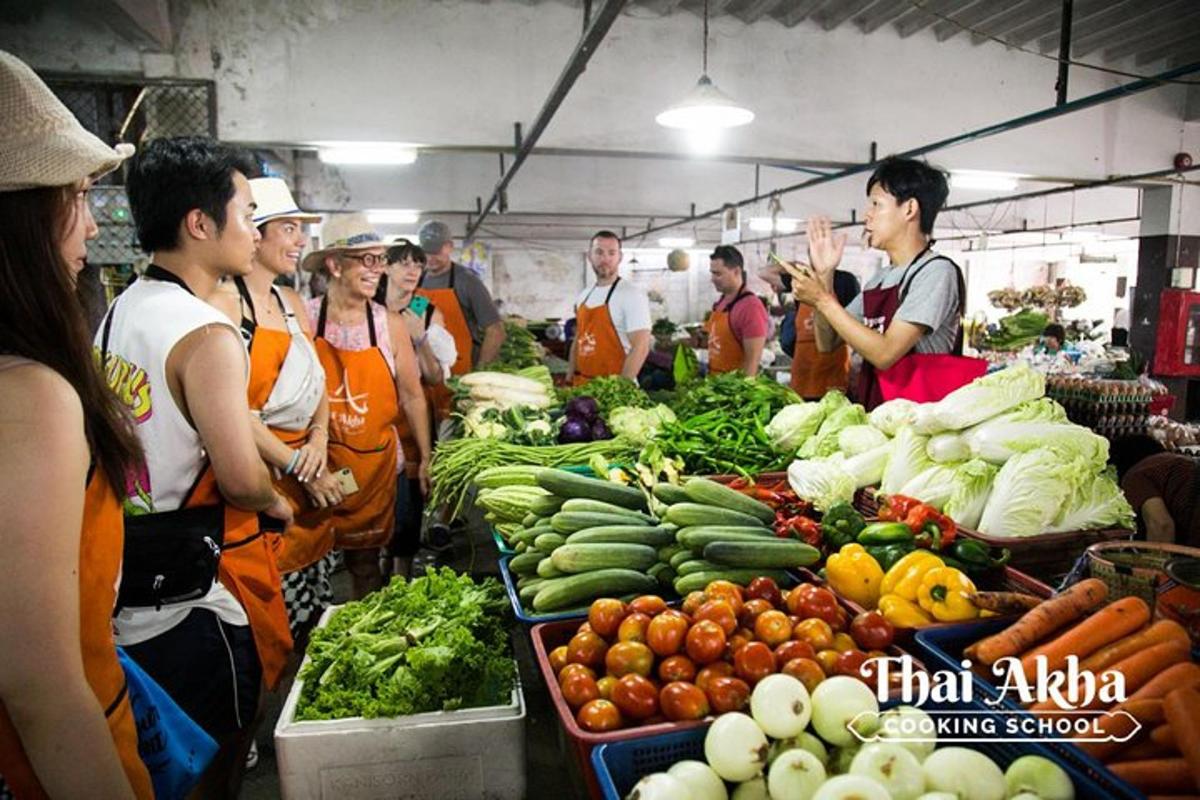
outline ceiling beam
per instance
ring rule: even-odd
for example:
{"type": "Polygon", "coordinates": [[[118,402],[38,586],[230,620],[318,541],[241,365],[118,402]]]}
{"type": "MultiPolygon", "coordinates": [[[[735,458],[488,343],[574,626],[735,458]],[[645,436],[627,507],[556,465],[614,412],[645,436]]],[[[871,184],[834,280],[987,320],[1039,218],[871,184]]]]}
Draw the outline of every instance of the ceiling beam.
{"type": "Polygon", "coordinates": [[[796,0],[791,8],[786,11],[780,16],[776,17],[787,27],[794,27],[806,19],[809,15],[818,10],[825,0],[796,0]]]}
{"type": "Polygon", "coordinates": [[[968,7],[973,4],[973,0],[942,0],[921,0],[920,6],[896,22],[894,27],[901,38],[906,38],[940,21],[937,14],[947,15],[956,10],[968,7]]]}
{"type": "MultiPolygon", "coordinates": [[[[1093,8],[1082,12],[1078,9],[1073,9],[1072,39],[1077,40],[1104,30],[1113,22],[1142,12],[1138,7],[1142,0],[1111,0],[1104,3],[1098,8],[1093,8]]],[[[1037,43],[1037,48],[1043,53],[1049,53],[1057,50],[1060,36],[1056,25],[1054,32],[1040,38],[1037,43]]]]}
{"type": "Polygon", "coordinates": [[[998,17],[1007,11],[1004,4],[990,0],[977,0],[952,13],[949,20],[941,20],[933,26],[934,35],[939,42],[948,40],[959,34],[964,32],[964,27],[969,28],[981,27],[986,23],[998,17]]]}
{"type": "MultiPolygon", "coordinates": [[[[1025,0],[1023,4],[1015,5],[1003,14],[991,20],[984,28],[985,32],[991,36],[1009,41],[1012,33],[1023,28],[1031,23],[1044,22],[1048,20],[1058,20],[1061,16],[1061,9],[1047,4],[1042,0],[1025,0]]],[[[978,45],[988,41],[988,37],[972,33],[972,43],[978,45]]]]}
{"type": "Polygon", "coordinates": [[[856,24],[864,34],[869,34],[902,16],[911,9],[906,0],[882,0],[877,4],[873,5],[870,9],[855,20],[856,24]]]}
{"type": "MultiPolygon", "coordinates": [[[[1048,7],[1048,15],[1023,24],[1012,30],[1004,37],[1011,45],[1020,47],[1043,37],[1054,37],[1057,42],[1061,17],[1061,2],[1048,7]]],[[[1076,32],[1080,23],[1111,5],[1111,0],[1074,0],[1072,7],[1072,34],[1076,32]]]]}
{"type": "Polygon", "coordinates": [[[682,0],[640,0],[639,5],[659,14],[665,15],[672,12],[681,5],[682,0]]]}
{"type": "Polygon", "coordinates": [[[838,3],[828,6],[818,14],[814,15],[814,20],[818,22],[825,31],[832,31],[851,18],[869,8],[876,0],[842,0],[838,3]]]}
{"type": "Polygon", "coordinates": [[[1164,21],[1196,8],[1195,0],[1173,0],[1155,5],[1152,10],[1144,10],[1139,14],[1111,26],[1106,30],[1081,40],[1073,39],[1072,57],[1081,58],[1105,48],[1122,44],[1132,38],[1141,36],[1143,32],[1151,28],[1157,28],[1164,21]]]}
{"type": "Polygon", "coordinates": [[[1115,61],[1136,54],[1141,58],[1144,53],[1148,56],[1139,64],[1158,60],[1178,42],[1200,42],[1200,4],[1194,4],[1191,10],[1155,25],[1148,25],[1135,35],[1108,48],[1104,52],[1105,61],[1115,61]]]}
{"type": "Polygon", "coordinates": [[[786,0],[751,0],[742,7],[731,9],[730,13],[745,23],[750,24],[770,13],[785,3],[786,0]]]}

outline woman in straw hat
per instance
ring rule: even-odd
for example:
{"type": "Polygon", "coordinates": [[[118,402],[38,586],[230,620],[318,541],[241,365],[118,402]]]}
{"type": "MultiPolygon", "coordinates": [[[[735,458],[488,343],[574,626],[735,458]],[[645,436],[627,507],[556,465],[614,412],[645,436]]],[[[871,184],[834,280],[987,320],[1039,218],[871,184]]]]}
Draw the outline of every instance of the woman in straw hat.
{"type": "Polygon", "coordinates": [[[322,230],[323,248],[304,257],[305,270],[323,270],[330,280],[326,295],[308,302],[309,316],[315,323],[315,345],[326,375],[330,406],[330,468],[345,474],[347,496],[334,511],[335,544],[344,551],[355,597],[361,597],[382,585],[378,551],[393,535],[397,476],[405,463],[395,427],[402,411],[416,440],[419,457],[416,473],[423,492],[427,491],[431,441],[426,400],[422,391],[413,344],[402,318],[373,301],[384,269],[386,246],[362,213],[335,215],[325,222],[322,230]]]}
{"type": "Polygon", "coordinates": [[[86,242],[98,234],[86,196],[92,179],[116,168],[133,150],[128,144],[110,148],[84,129],[25,63],[0,50],[0,284],[0,453],[0,552],[0,753],[0,779],[16,797],[153,797],[151,782],[137,752],[137,732],[113,638],[111,621],[123,548],[123,511],[115,486],[123,489],[126,475],[141,461],[141,451],[127,415],[94,366],[83,309],[76,296],[76,279],[86,259],[86,242]]]}
{"type": "Polygon", "coordinates": [[[256,417],[254,433],[260,456],[274,471],[276,489],[291,502],[295,517],[275,546],[288,617],[297,652],[303,652],[302,639],[332,601],[330,553],[333,545],[332,509],[344,499],[339,483],[327,464],[329,406],[325,388],[325,375],[311,341],[312,333],[299,295],[291,288],[275,285],[276,278],[295,275],[307,238],[305,223],[320,222],[321,216],[300,211],[283,179],[266,176],[249,181],[256,206],[254,221],[261,236],[250,274],[227,281],[210,301],[240,326],[250,353],[249,404],[256,417]]]}

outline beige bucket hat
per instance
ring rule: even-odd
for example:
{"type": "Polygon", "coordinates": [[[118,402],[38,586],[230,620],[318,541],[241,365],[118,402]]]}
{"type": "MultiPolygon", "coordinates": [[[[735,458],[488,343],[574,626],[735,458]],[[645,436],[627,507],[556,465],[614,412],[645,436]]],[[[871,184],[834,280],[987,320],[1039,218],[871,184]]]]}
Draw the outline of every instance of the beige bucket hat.
{"type": "Polygon", "coordinates": [[[47,186],[64,186],[91,176],[98,177],[112,171],[135,152],[132,144],[121,144],[111,147],[86,130],[30,67],[10,53],[0,50],[0,191],[14,191],[47,186]]]}
{"type": "Polygon", "coordinates": [[[253,178],[249,182],[256,207],[253,222],[257,226],[272,220],[281,218],[292,219],[302,222],[317,222],[322,219],[321,215],[300,210],[284,180],[276,177],[253,178]]]}
{"type": "Polygon", "coordinates": [[[387,247],[389,243],[372,227],[364,212],[333,214],[323,223],[321,233],[322,248],[306,255],[302,263],[302,269],[309,271],[317,271],[323,263],[325,256],[334,251],[347,250],[351,251],[387,247]]]}

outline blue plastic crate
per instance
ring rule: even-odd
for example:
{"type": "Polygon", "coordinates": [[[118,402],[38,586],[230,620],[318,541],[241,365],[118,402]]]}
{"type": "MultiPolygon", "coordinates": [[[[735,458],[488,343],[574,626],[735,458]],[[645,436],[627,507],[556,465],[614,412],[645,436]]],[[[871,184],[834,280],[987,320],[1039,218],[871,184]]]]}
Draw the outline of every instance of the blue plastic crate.
{"type": "MultiPolygon", "coordinates": [[[[600,745],[592,750],[591,760],[603,797],[607,800],[622,800],[642,777],[655,772],[664,771],[680,760],[691,759],[704,761],[704,740],[708,730],[707,726],[637,739],[631,739],[600,745]]],[[[1123,800],[1137,800],[1143,796],[1105,770],[1093,775],[1068,761],[1043,743],[1005,742],[985,742],[963,744],[988,756],[1004,769],[1021,755],[1041,755],[1061,765],[1073,781],[1077,798],[1119,798],[1123,800]]],[[[981,703],[951,704],[930,702],[921,707],[934,718],[947,711],[988,711],[981,703]]],[[[884,703],[881,708],[889,708],[897,703],[884,703]]]]}
{"type": "Polygon", "coordinates": [[[493,527],[491,530],[492,536],[497,546],[499,553],[502,557],[515,555],[515,551],[509,547],[505,540],[498,530],[493,527]]]}
{"type": "Polygon", "coordinates": [[[512,556],[504,556],[499,561],[500,573],[514,613],[517,619],[524,623],[528,624],[586,617],[588,610],[588,606],[544,614],[537,614],[523,609],[516,586],[516,579],[508,568],[512,556]]]}
{"type": "MultiPolygon", "coordinates": [[[[915,638],[918,650],[930,671],[945,670],[960,671],[966,647],[1009,626],[1012,620],[989,620],[989,621],[943,627],[918,631],[915,638]]],[[[1055,754],[1057,761],[1071,765],[1076,770],[1097,781],[1104,781],[1110,790],[1106,797],[1139,799],[1145,796],[1129,784],[1113,775],[1100,761],[1085,753],[1075,745],[1063,742],[1048,741],[1040,744],[1055,754]]],[[[978,674],[972,674],[977,703],[985,697],[994,699],[1001,696],[998,688],[978,674]]],[[[1022,706],[1010,697],[1006,697],[1002,702],[1003,707],[1026,714],[1022,706]]]]}

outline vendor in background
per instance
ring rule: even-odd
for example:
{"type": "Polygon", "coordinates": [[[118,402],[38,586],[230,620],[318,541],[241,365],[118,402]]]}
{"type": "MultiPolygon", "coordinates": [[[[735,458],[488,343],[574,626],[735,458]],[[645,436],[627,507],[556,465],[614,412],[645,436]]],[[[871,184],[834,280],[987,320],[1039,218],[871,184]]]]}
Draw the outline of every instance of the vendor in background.
{"type": "Polygon", "coordinates": [[[1065,331],[1062,325],[1053,323],[1046,326],[1041,335],[1041,339],[1036,349],[1035,347],[1036,352],[1051,355],[1057,354],[1063,347],[1066,341],[1066,336],[1065,331]]]}
{"type": "Polygon", "coordinates": [[[767,306],[746,288],[747,275],[742,254],[734,246],[720,245],[710,255],[710,274],[713,285],[722,296],[714,305],[706,326],[708,333],[708,370],[711,375],[738,370],[749,376],[758,375],[760,359],[771,326],[767,306]]]}
{"type": "Polygon", "coordinates": [[[1166,451],[1158,441],[1148,436],[1132,436],[1114,440],[1110,452],[1110,462],[1115,466],[1122,491],[1137,515],[1140,533],[1147,541],[1170,543],[1200,548],[1200,512],[1197,507],[1200,496],[1200,463],[1193,457],[1166,451]]]}
{"type": "Polygon", "coordinates": [[[619,270],[622,259],[622,241],[615,233],[606,230],[595,233],[589,242],[588,259],[595,276],[595,282],[581,292],[575,304],[576,332],[569,352],[567,379],[577,385],[597,377],[619,375],[636,382],[640,371],[649,353],[651,323],[648,297],[645,291],[620,277],[619,270]]]}
{"type": "MultiPolygon", "coordinates": [[[[804,400],[818,400],[829,390],[847,391],[850,371],[850,355],[848,347],[843,343],[827,354],[817,347],[814,326],[814,316],[812,307],[798,302],[780,326],[780,344],[792,358],[790,385],[804,400]]],[[[851,273],[840,269],[834,273],[834,293],[839,303],[848,306],[860,292],[859,280],[851,273]]],[[[778,275],[786,293],[791,293],[792,281],[791,275],[784,271],[778,275]]]]}
{"type": "Polygon", "coordinates": [[[949,193],[945,174],[923,162],[892,157],[885,159],[868,180],[865,234],[867,246],[887,251],[890,265],[869,280],[861,293],[846,307],[834,293],[834,273],[843,256],[846,235],[833,233],[830,220],[825,217],[809,218],[807,225],[810,263],[793,282],[793,291],[798,301],[812,307],[816,346],[821,353],[833,353],[841,343],[847,344],[863,358],[856,398],[870,410],[884,400],[876,372],[888,369],[909,353],[946,354],[961,351],[961,319],[966,290],[957,264],[932,250],[932,234],[936,218],[949,193]]]}
{"type": "Polygon", "coordinates": [[[503,321],[489,292],[480,279],[462,265],[452,262],[453,242],[448,226],[443,222],[432,220],[422,225],[418,234],[419,244],[427,257],[427,267],[419,282],[415,293],[429,299],[444,315],[445,326],[454,338],[457,349],[457,358],[452,368],[453,375],[460,375],[484,367],[496,359],[506,336],[503,321]]]}

